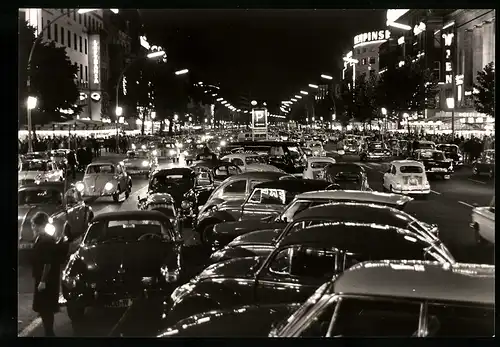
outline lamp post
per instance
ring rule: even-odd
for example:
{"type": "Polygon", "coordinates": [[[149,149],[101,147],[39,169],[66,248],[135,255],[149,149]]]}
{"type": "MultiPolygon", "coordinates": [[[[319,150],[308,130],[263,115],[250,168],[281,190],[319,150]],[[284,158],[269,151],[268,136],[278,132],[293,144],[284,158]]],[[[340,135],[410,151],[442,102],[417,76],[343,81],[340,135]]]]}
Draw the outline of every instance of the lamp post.
{"type": "MultiPolygon", "coordinates": [[[[69,15],[75,12],[81,13],[85,13],[90,12],[96,9],[74,9],[69,12],[61,14],[52,20],[45,26],[43,26],[33,42],[28,58],[27,66],[28,70],[27,81],[28,103],[29,103],[31,82],[30,74],[31,64],[32,57],[36,46],[39,41],[43,38],[43,34],[53,23],[57,21],[64,16],[69,15]]],[[[33,152],[32,135],[31,131],[32,129],[32,123],[31,108],[27,106],[27,113],[28,135],[28,152],[33,152]]],[[[33,108],[37,107],[35,101],[35,105],[33,108]]]]}
{"type": "Polygon", "coordinates": [[[385,133],[387,130],[387,125],[386,121],[387,115],[387,109],[383,107],[381,108],[381,112],[383,116],[383,124],[384,130],[385,131],[381,132],[382,136],[382,141],[384,141],[384,137],[385,133]]]}

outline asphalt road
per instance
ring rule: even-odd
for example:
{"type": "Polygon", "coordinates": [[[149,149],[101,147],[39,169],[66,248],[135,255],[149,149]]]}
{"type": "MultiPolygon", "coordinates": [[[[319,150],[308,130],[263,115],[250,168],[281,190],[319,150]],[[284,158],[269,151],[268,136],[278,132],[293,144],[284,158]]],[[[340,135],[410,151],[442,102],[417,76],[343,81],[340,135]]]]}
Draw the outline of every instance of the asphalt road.
{"type": "MultiPolygon", "coordinates": [[[[489,246],[476,246],[470,225],[471,211],[475,205],[484,206],[489,204],[494,193],[494,181],[484,177],[473,177],[471,168],[465,167],[456,172],[450,180],[443,180],[430,181],[432,192],[427,200],[415,200],[408,204],[406,211],[414,215],[421,220],[439,226],[441,238],[458,260],[463,262],[486,263],[494,263],[494,248],[489,246]]],[[[55,318],[55,332],[57,336],[66,337],[127,336],[155,336],[162,299],[135,302],[127,309],[90,309],[86,311],[85,325],[74,331],[63,306],[55,318]]],[[[18,326],[19,336],[44,336],[41,321],[31,310],[33,287],[29,266],[20,265],[18,274],[19,290],[19,322],[18,326]]],[[[132,193],[128,199],[117,204],[106,198],[90,202],[95,214],[116,211],[136,210],[137,196],[145,196],[148,181],[142,177],[134,177],[132,193]]],[[[356,155],[342,158],[343,161],[353,161],[365,167],[370,185],[374,190],[382,191],[382,177],[388,166],[388,162],[376,163],[361,163],[356,155]]],[[[200,250],[192,231],[185,228],[183,232],[191,253],[196,257],[200,250]]],[[[119,160],[115,157],[110,160],[119,160]]]]}

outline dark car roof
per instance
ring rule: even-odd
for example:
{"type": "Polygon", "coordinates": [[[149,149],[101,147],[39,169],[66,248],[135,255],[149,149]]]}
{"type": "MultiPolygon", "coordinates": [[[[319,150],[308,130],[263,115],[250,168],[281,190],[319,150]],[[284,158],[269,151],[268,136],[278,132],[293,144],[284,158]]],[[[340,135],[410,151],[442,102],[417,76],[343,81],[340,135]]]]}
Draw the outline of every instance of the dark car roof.
{"type": "Polygon", "coordinates": [[[375,224],[370,224],[333,222],[316,225],[312,225],[296,231],[284,237],[279,246],[284,247],[295,245],[311,246],[317,248],[336,248],[350,251],[355,254],[370,254],[379,259],[415,259],[415,256],[419,257],[423,257],[423,247],[422,243],[417,243],[416,234],[405,229],[375,224]]]}
{"type": "MultiPolygon", "coordinates": [[[[62,191],[64,191],[65,186],[65,182],[42,182],[40,183],[30,183],[22,185],[19,189],[32,188],[49,188],[56,189],[62,191]]],[[[69,189],[70,187],[71,186],[66,187],[69,189]]]]}
{"type": "Polygon", "coordinates": [[[489,265],[456,263],[452,265],[435,262],[412,260],[380,260],[360,263],[343,272],[333,283],[332,292],[355,295],[383,296],[422,299],[434,301],[445,301],[495,305],[495,266],[489,265]]]}
{"type": "Polygon", "coordinates": [[[133,220],[156,220],[162,222],[169,222],[169,218],[162,213],[157,211],[146,211],[137,210],[133,211],[127,211],[113,212],[103,213],[99,214],[93,218],[93,222],[108,221],[133,220]]]}
{"type": "Polygon", "coordinates": [[[217,167],[223,165],[227,165],[236,166],[230,162],[223,160],[215,160],[213,161],[202,161],[198,162],[194,165],[191,167],[203,167],[212,168],[217,167]]]}
{"type": "Polygon", "coordinates": [[[276,180],[264,182],[257,185],[253,188],[263,188],[282,189],[291,192],[295,192],[299,193],[306,192],[313,190],[319,190],[326,189],[331,183],[321,180],[314,180],[298,179],[296,180],[276,180]]]}
{"type": "Polygon", "coordinates": [[[349,172],[356,172],[358,173],[365,172],[364,168],[359,165],[352,163],[332,163],[328,165],[325,168],[326,173],[330,173],[349,172]]]}
{"type": "Polygon", "coordinates": [[[288,141],[241,141],[239,142],[233,142],[232,141],[231,146],[243,146],[241,147],[248,146],[256,145],[263,146],[277,146],[281,145],[288,146],[298,146],[298,142],[288,141]]]}
{"type": "Polygon", "coordinates": [[[246,172],[236,175],[231,176],[227,178],[233,180],[237,178],[242,178],[249,179],[247,178],[253,179],[251,178],[260,179],[276,179],[285,176],[290,176],[290,174],[280,172],[268,171],[255,171],[253,172],[246,172]]]}
{"type": "Polygon", "coordinates": [[[174,174],[172,175],[179,174],[183,174],[181,175],[190,174],[194,174],[194,171],[190,168],[161,168],[154,171],[153,176],[164,174],[174,174]]]}
{"type": "Polygon", "coordinates": [[[317,219],[327,220],[330,218],[337,221],[340,215],[350,216],[362,218],[378,218],[378,216],[383,216],[382,218],[394,215],[399,212],[402,216],[404,213],[388,206],[367,203],[349,202],[335,202],[327,204],[313,207],[299,213],[295,216],[294,221],[302,220],[317,219]]]}

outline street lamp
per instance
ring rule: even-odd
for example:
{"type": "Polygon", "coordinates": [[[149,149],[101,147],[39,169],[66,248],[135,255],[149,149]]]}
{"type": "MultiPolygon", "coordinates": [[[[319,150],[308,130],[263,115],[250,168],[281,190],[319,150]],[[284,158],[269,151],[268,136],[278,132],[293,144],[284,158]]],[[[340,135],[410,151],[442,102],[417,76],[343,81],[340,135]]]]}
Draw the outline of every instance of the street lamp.
{"type": "Polygon", "coordinates": [[[329,80],[332,80],[333,78],[332,76],[324,74],[323,75],[322,73],[321,78],[329,80]]]}
{"type": "Polygon", "coordinates": [[[304,95],[308,95],[308,92],[304,91],[301,90],[300,93],[304,95]]]}
{"type": "Polygon", "coordinates": [[[317,89],[320,87],[318,85],[312,84],[307,85],[311,88],[317,89]]]}
{"type": "Polygon", "coordinates": [[[293,97],[300,99],[302,99],[302,96],[298,95],[296,95],[293,97]]]}
{"type": "Polygon", "coordinates": [[[29,110],[36,108],[37,103],[37,99],[36,97],[28,96],[27,102],[27,106],[29,110]]]}
{"type": "Polygon", "coordinates": [[[165,53],[164,51],[158,51],[156,52],[152,52],[148,54],[147,55],[146,57],[150,59],[158,57],[162,57],[166,54],[165,53]]]}
{"type": "Polygon", "coordinates": [[[411,26],[410,26],[403,24],[391,21],[387,21],[386,24],[388,26],[389,26],[401,29],[407,31],[412,29],[411,26]]]}
{"type": "Polygon", "coordinates": [[[291,98],[291,101],[296,102],[297,100],[298,99],[291,98]]]}
{"type": "Polygon", "coordinates": [[[183,70],[179,70],[175,72],[175,75],[181,75],[186,74],[190,71],[187,69],[181,69],[183,70]]]}
{"type": "Polygon", "coordinates": [[[251,104],[252,106],[256,106],[257,105],[257,101],[253,100],[252,99],[251,104]]]}
{"type": "Polygon", "coordinates": [[[385,108],[381,108],[381,111],[384,116],[387,115],[387,109],[385,108]]]}

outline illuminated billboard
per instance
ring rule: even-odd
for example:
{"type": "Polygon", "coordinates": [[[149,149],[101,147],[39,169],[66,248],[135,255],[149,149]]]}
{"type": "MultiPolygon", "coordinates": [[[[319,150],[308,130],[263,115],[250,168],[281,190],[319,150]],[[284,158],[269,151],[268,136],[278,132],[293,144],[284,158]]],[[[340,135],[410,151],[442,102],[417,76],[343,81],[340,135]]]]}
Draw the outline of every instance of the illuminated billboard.
{"type": "Polygon", "coordinates": [[[384,41],[390,38],[390,31],[388,30],[378,30],[380,31],[376,31],[364,33],[357,35],[354,38],[354,46],[356,46],[367,43],[384,41]]]}
{"type": "Polygon", "coordinates": [[[90,89],[93,90],[100,90],[100,59],[100,35],[90,35],[89,38],[90,54],[89,58],[90,76],[89,75],[90,89]]]}
{"type": "Polygon", "coordinates": [[[254,109],[252,113],[252,124],[253,128],[262,129],[268,128],[267,127],[267,110],[265,109],[254,109]]]}

